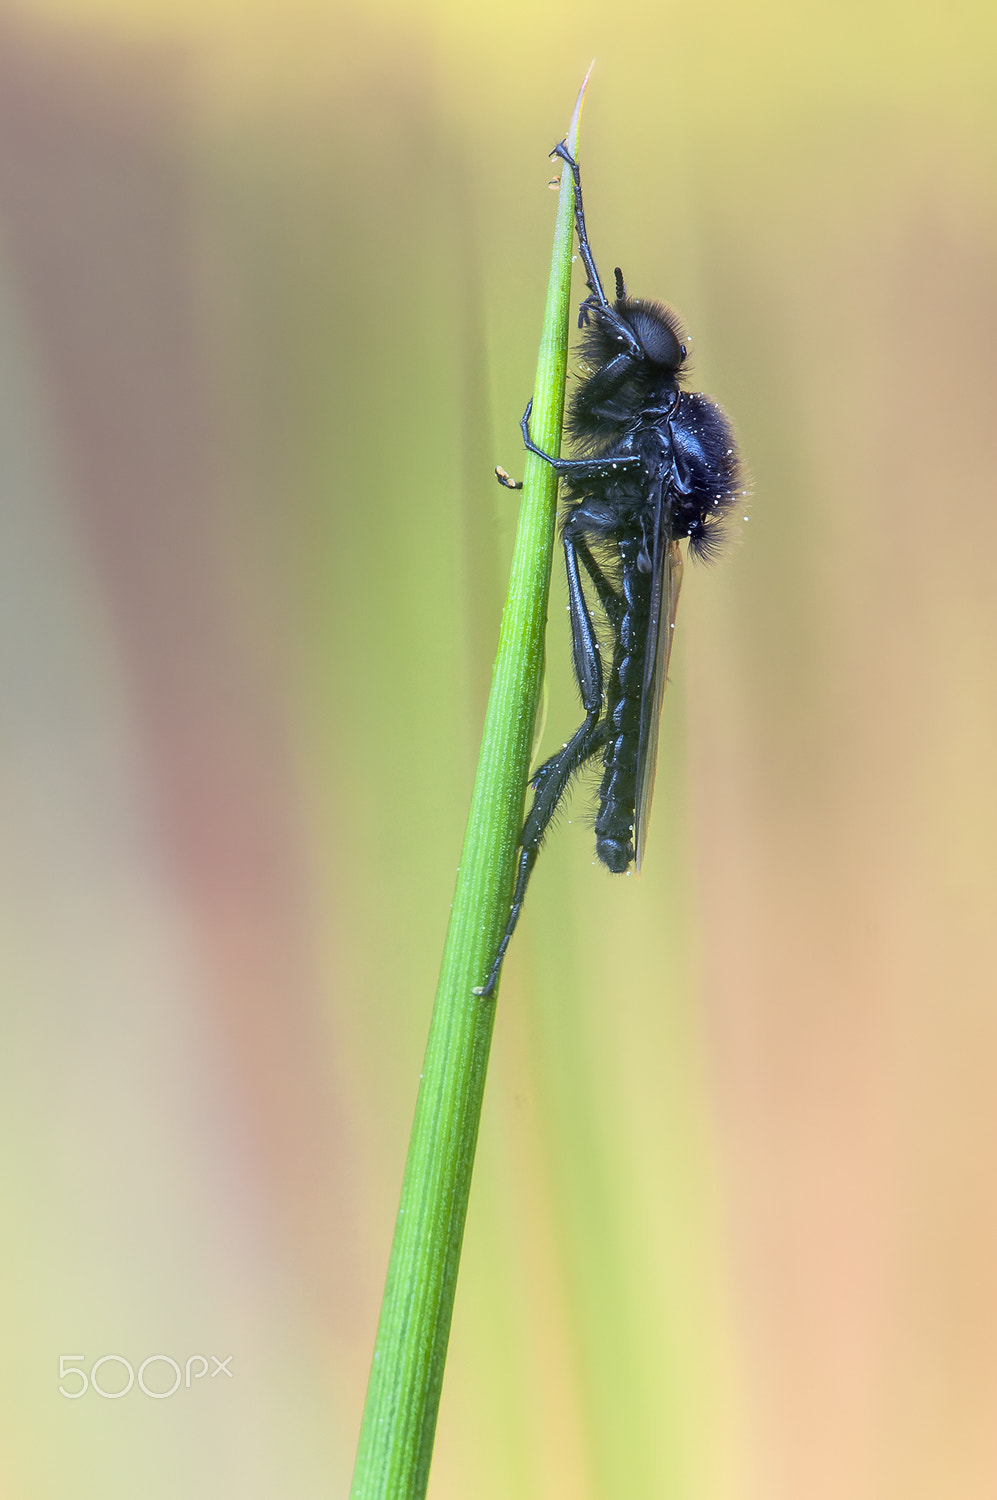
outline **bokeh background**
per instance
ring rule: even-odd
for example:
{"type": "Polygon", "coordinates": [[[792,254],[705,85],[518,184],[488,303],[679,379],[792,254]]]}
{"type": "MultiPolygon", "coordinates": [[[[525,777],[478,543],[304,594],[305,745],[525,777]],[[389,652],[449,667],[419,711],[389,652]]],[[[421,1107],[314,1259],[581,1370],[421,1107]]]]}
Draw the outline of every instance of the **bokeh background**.
{"type": "MultiPolygon", "coordinates": [[[[521,463],[516,424],[532,380],[555,204],[545,152],[564,131],[581,73],[597,57],[582,135],[590,230],[602,266],[681,309],[692,332],[696,377],[734,416],[755,490],[727,559],[685,577],[646,872],[635,882],[594,869],[584,795],[548,842],[503,984],[431,1489],[434,1500],[800,1500],[982,1500],[997,1493],[997,671],[995,15],[985,0],[556,4],[282,0],[34,0],[0,10],[0,480],[3,1268],[0,1493],[12,1500],[345,1497],[517,509],[490,472],[521,463]],[[113,1392],[152,1354],[196,1364],[175,1396],[59,1395],[60,1354],[113,1392]],[[233,1363],[198,1379],[198,1355],[233,1363]]],[[[576,726],[562,607],[554,592],[547,742],[576,726]]],[[[174,1379],[162,1360],[144,1378],[159,1393],[174,1379]]]]}

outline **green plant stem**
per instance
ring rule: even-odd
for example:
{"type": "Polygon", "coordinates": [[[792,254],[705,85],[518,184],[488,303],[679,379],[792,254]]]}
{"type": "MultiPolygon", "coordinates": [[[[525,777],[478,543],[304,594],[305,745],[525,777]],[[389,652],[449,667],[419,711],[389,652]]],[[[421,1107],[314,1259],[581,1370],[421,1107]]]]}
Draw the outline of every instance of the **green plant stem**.
{"type": "MultiPolygon", "coordinates": [[[[536,710],[542,679],[557,488],[555,472],[534,454],[527,454],[516,544],[477,771],[416,1108],[351,1490],[352,1500],[422,1500],[427,1487],[495,1010],[495,996],[481,1000],[472,991],[484,981],[507,916],[518,835],[523,815],[536,710]]],[[[569,170],[562,175],[530,433],[545,453],[559,453],[567,356],[573,228],[573,185],[569,170]]],[[[578,97],[566,142],[573,156],[587,77],[578,97]]]]}

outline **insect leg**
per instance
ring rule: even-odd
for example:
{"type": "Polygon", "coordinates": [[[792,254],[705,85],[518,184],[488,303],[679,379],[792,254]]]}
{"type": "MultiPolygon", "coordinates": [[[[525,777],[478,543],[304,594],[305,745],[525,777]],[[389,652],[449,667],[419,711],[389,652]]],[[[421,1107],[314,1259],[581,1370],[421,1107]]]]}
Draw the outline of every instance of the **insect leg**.
{"type": "Polygon", "coordinates": [[[586,229],[579,166],[568,150],[563,140],[554,149],[550,156],[557,156],[565,162],[572,174],[574,185],[574,213],[576,232],[580,254],[587,273],[587,283],[593,297],[587,300],[589,306],[597,306],[608,310],[610,305],[605,295],[592,255],[586,229]]]}
{"type": "MultiPolygon", "coordinates": [[[[573,664],[580,694],[587,718],[594,724],[601,712],[603,697],[603,676],[598,642],[582,587],[579,569],[579,548],[584,548],[587,570],[596,582],[591,570],[596,565],[584,542],[579,542],[567,528],[563,537],[572,639],[573,664]]],[[[600,572],[599,577],[608,587],[600,572]]]]}
{"type": "Polygon", "coordinates": [[[623,600],[606,577],[583,538],[579,535],[575,540],[575,550],[593,584],[602,607],[613,629],[617,628],[620,616],[625,606],[623,600]]]}
{"type": "MultiPolygon", "coordinates": [[[[563,160],[572,172],[574,187],[574,212],[576,233],[580,254],[585,267],[590,296],[581,303],[579,311],[579,328],[587,323],[589,310],[597,310],[602,324],[611,326],[631,355],[640,358],[642,353],[639,341],[631,328],[616,312],[606,297],[592,255],[585,221],[579,167],[562,140],[550,154],[563,160]]],[[[623,284],[622,275],[617,272],[617,293],[623,284]]]]}
{"type": "MultiPolygon", "coordinates": [[[[626,351],[616,355],[605,364],[592,371],[578,387],[573,399],[576,418],[585,417],[613,422],[619,422],[619,411],[615,401],[621,389],[637,368],[638,362],[632,352],[626,351]]],[[[604,323],[610,315],[602,314],[604,323]]]]}
{"type": "Polygon", "coordinates": [[[534,800],[520,836],[520,850],[508,919],[485,982],[472,991],[479,998],[488,998],[493,994],[507,949],[521,913],[529,880],[538,856],[544,834],[572,776],[601,748],[604,736],[600,725],[590,726],[587,721],[576,733],[560,753],[542,766],[534,778],[534,800]]]}
{"type": "Polygon", "coordinates": [[[644,468],[643,459],[636,455],[614,458],[599,458],[588,460],[575,460],[556,458],[547,454],[532,441],[529,430],[529,419],[533,404],[532,397],[527,406],[520,424],[525,445],[529,451],[544,459],[558,474],[570,481],[592,478],[606,478],[619,471],[636,471],[644,468]]]}
{"type": "Polygon", "coordinates": [[[473,992],[481,998],[488,998],[494,990],[508,946],[519,919],[527,887],[546,831],[572,777],[602,745],[604,736],[600,720],[603,698],[603,677],[597,639],[582,587],[579,569],[580,554],[598,590],[592,567],[607,590],[609,586],[586,548],[566,531],[563,540],[568,588],[574,667],[586,715],[585,720],[564,748],[541,766],[532,778],[533,800],[519,837],[520,850],[507,922],[485,982],[473,992]]]}

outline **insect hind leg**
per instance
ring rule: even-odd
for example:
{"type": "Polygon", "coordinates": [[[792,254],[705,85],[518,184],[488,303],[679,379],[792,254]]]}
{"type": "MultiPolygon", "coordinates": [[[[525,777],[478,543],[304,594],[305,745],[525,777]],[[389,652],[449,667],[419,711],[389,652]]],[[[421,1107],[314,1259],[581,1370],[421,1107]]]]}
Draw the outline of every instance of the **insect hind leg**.
{"type": "MultiPolygon", "coordinates": [[[[612,586],[593,555],[588,544],[583,535],[574,535],[574,546],[577,557],[584,566],[597,594],[601,606],[611,627],[618,631],[620,619],[625,607],[625,602],[612,586]]],[[[570,516],[567,524],[570,526],[570,516]]],[[[566,535],[570,534],[566,528],[566,535]]]]}
{"type": "Polygon", "coordinates": [[[519,919],[528,883],[547,829],[573,776],[604,744],[605,732],[601,722],[604,684],[598,641],[582,586],[579,567],[580,558],[597,589],[616,599],[583,541],[566,531],[563,538],[575,674],[585,713],[584,722],[561,751],[548,759],[532,776],[533,800],[519,837],[519,855],[508,919],[486,980],[473,993],[484,999],[493,993],[508,945],[519,919]]]}
{"type": "Polygon", "coordinates": [[[508,919],[485,982],[472,992],[481,999],[490,998],[494,992],[508,946],[520,917],[528,884],[546,831],[572,777],[602,747],[604,735],[596,712],[586,716],[586,720],[565,747],[541,766],[532,779],[534,790],[533,802],[520,835],[520,850],[508,919]]]}

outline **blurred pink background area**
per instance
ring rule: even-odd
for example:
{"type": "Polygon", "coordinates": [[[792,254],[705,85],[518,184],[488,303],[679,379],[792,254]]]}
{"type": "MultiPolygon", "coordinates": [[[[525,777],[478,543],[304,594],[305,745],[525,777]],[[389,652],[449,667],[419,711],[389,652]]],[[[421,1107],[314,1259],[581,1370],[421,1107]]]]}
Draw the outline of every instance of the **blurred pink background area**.
{"type": "MultiPolygon", "coordinates": [[[[691,330],[695,380],[733,415],[754,487],[726,559],[685,573],[647,861],[639,882],[596,870],[585,789],[548,841],[504,980],[430,1493],[434,1500],[933,1500],[997,1495],[997,596],[995,12],[983,3],[656,6],[343,4],[42,0],[0,10],[0,858],[4,1036],[0,1106],[4,1198],[0,1490],[12,1500],[345,1497],[517,511],[491,468],[522,472],[518,419],[532,383],[554,211],[548,159],[595,53],[581,146],[590,232],[601,268],[678,307],[691,330]]],[[[552,599],[546,744],[560,744],[577,723],[560,583],[552,599]]]]}

